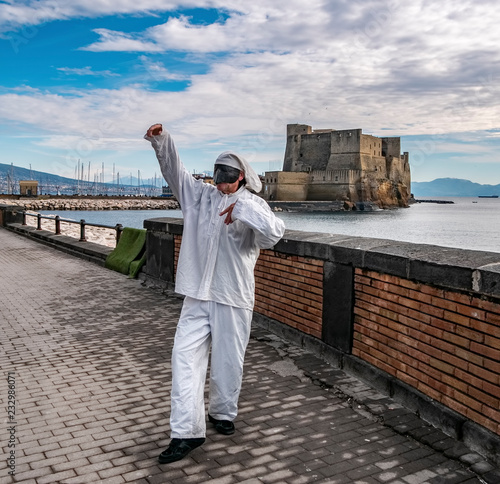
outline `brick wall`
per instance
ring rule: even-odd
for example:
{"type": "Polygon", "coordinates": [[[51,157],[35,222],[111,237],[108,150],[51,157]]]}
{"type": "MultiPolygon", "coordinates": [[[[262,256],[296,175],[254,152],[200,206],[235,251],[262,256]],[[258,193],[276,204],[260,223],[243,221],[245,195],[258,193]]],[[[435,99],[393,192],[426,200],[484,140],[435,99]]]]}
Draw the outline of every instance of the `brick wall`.
{"type": "Polygon", "coordinates": [[[282,254],[268,250],[262,251],[255,268],[256,296],[255,311],[263,315],[286,324],[314,337],[321,338],[322,332],[323,302],[323,261],[296,256],[282,254]]]}
{"type": "Polygon", "coordinates": [[[355,272],[355,289],[353,354],[412,386],[428,396],[494,432],[500,435],[500,302],[492,298],[483,298],[417,283],[398,277],[358,268],[355,272]]]}
{"type": "MultiPolygon", "coordinates": [[[[321,338],[322,332],[323,288],[323,261],[296,256],[289,256],[269,250],[262,250],[255,269],[255,310],[261,314],[281,322],[317,338],[321,338]]],[[[174,239],[174,268],[176,272],[182,236],[176,235],[174,239]]]]}

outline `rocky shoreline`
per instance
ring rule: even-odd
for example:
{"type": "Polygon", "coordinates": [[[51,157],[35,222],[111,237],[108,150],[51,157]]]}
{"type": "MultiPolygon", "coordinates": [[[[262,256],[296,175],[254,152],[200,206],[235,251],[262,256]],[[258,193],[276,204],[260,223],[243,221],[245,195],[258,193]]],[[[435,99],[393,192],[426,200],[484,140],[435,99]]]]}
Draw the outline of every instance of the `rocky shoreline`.
{"type": "Polygon", "coordinates": [[[89,210],[159,210],[180,209],[177,200],[167,199],[115,198],[104,199],[102,198],[62,198],[34,199],[24,198],[16,199],[9,198],[4,199],[0,199],[0,204],[14,205],[19,206],[26,210],[37,211],[58,210],[80,210],[84,211],[89,210]]]}

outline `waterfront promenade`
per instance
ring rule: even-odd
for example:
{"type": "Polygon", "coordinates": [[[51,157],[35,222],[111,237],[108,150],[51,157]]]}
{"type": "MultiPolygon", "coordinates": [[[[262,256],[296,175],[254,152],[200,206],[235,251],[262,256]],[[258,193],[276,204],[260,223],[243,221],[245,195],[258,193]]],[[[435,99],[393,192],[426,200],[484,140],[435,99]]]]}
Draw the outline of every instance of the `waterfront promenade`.
{"type": "Polygon", "coordinates": [[[254,327],[246,358],[244,381],[234,436],[218,435],[209,423],[206,444],[192,452],[185,460],[169,465],[158,465],[156,457],[169,443],[170,352],[182,300],[142,286],[140,282],[48,247],[0,228],[0,279],[1,371],[0,395],[2,418],[0,484],[15,482],[32,483],[240,483],[273,483],[446,484],[494,482],[500,474],[476,453],[438,431],[360,381],[328,365],[310,353],[254,327]]]}

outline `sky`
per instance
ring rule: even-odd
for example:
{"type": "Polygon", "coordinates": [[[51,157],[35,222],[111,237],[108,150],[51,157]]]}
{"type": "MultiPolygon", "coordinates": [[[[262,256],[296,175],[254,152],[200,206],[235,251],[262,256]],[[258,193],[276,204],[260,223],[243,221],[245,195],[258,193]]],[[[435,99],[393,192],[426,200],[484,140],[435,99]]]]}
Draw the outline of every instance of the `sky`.
{"type": "Polygon", "coordinates": [[[243,154],[258,173],[282,169],[286,140],[286,124],[308,124],[314,129],[362,129],[364,134],[401,137],[401,150],[409,153],[413,181],[429,181],[442,177],[461,178],[484,184],[500,184],[500,10],[494,0],[301,0],[159,0],[149,3],[130,0],[0,0],[0,162],[70,177],[83,165],[91,180],[111,181],[112,173],[140,175],[143,180],[161,176],[151,145],[142,138],[148,127],[159,121],[172,135],[184,163],[191,172],[211,171],[217,154],[230,149],[243,154]]]}

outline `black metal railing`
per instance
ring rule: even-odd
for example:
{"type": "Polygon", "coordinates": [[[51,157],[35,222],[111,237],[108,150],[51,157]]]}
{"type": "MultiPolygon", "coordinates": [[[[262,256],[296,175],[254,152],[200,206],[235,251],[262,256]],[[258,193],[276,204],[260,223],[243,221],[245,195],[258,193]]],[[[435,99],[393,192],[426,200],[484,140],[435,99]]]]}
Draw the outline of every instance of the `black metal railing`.
{"type": "Polygon", "coordinates": [[[61,222],[76,224],[80,224],[80,237],[79,241],[83,242],[87,241],[86,236],[86,226],[105,228],[115,230],[116,234],[115,236],[116,244],[118,244],[123,228],[122,224],[117,224],[114,226],[91,223],[87,223],[83,218],[79,221],[61,218],[59,215],[54,216],[49,216],[22,211],[23,216],[22,225],[27,225],[26,220],[26,216],[37,217],[37,226],[36,230],[42,230],[41,223],[42,219],[54,220],[55,224],[55,235],[61,235],[61,222]]]}

